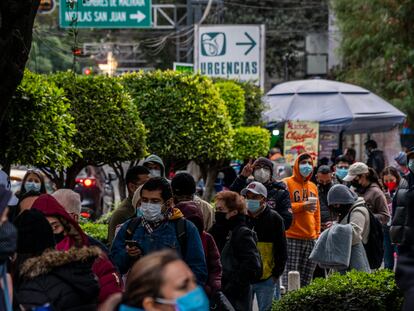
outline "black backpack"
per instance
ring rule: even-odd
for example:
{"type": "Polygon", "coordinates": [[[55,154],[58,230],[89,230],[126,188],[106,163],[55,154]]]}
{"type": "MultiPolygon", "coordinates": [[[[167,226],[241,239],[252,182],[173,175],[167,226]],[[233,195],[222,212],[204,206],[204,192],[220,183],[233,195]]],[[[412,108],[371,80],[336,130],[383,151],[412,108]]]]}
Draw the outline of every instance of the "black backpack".
{"type": "Polygon", "coordinates": [[[367,257],[369,264],[371,269],[377,269],[381,266],[383,259],[384,255],[383,236],[383,229],[382,225],[378,219],[374,215],[369,208],[362,204],[355,207],[349,211],[348,216],[348,224],[350,220],[350,215],[354,208],[363,206],[367,209],[369,213],[370,223],[370,229],[367,243],[363,244],[367,257]]]}
{"type": "MultiPolygon", "coordinates": [[[[186,224],[186,220],[183,218],[179,218],[171,221],[175,224],[175,228],[177,239],[180,245],[181,250],[181,254],[183,258],[186,256],[187,248],[187,243],[186,224]]],[[[132,218],[128,225],[125,235],[125,241],[130,240],[132,239],[133,235],[137,228],[141,223],[142,218],[140,217],[134,217],[136,218],[132,218]]]]}

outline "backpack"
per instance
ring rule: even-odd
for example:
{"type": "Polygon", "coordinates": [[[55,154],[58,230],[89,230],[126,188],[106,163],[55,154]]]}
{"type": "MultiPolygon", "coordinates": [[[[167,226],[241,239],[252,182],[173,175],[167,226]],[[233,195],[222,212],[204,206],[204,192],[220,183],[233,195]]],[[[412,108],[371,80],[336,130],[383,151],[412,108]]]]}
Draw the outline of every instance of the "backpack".
{"type": "MultiPolygon", "coordinates": [[[[175,226],[176,236],[178,241],[180,245],[181,253],[182,257],[184,258],[187,251],[187,243],[186,224],[186,220],[183,218],[179,218],[171,221],[173,222],[175,226]]],[[[141,223],[142,218],[140,217],[134,217],[136,218],[132,218],[128,225],[125,235],[125,240],[131,240],[133,236],[133,235],[137,228],[141,223]]]]}
{"type": "Polygon", "coordinates": [[[371,269],[377,269],[381,266],[383,259],[384,255],[383,236],[383,229],[382,225],[379,221],[374,215],[369,208],[364,205],[358,205],[349,211],[348,216],[348,224],[350,220],[350,215],[354,208],[358,207],[363,206],[367,209],[369,213],[370,225],[370,229],[367,243],[363,244],[367,257],[369,264],[371,269]]]}

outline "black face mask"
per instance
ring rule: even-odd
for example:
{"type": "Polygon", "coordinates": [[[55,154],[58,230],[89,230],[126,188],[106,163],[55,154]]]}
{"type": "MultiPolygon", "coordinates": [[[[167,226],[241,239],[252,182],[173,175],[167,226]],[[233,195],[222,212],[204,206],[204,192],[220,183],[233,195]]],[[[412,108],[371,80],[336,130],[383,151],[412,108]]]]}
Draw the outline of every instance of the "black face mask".
{"type": "Polygon", "coordinates": [[[363,189],[362,188],[362,187],[359,183],[358,181],[352,180],[354,181],[350,181],[352,182],[350,183],[352,187],[353,187],[357,190],[363,189]]]}
{"type": "Polygon", "coordinates": [[[319,184],[319,186],[324,192],[328,192],[332,186],[332,183],[327,183],[329,184],[319,184]]]}
{"type": "Polygon", "coordinates": [[[339,220],[341,220],[347,215],[349,211],[352,206],[348,205],[341,205],[338,207],[329,207],[330,211],[335,215],[339,217],[339,220]]]}
{"type": "Polygon", "coordinates": [[[215,215],[215,220],[216,224],[223,226],[226,226],[228,223],[228,219],[226,217],[227,213],[223,212],[216,212],[215,215]]]}
{"type": "Polygon", "coordinates": [[[55,243],[57,244],[61,242],[64,238],[65,237],[64,232],[60,232],[62,233],[54,234],[55,243]]]}
{"type": "Polygon", "coordinates": [[[0,226],[0,261],[4,261],[5,260],[15,252],[17,243],[17,231],[13,224],[8,221],[6,222],[0,226]]]}

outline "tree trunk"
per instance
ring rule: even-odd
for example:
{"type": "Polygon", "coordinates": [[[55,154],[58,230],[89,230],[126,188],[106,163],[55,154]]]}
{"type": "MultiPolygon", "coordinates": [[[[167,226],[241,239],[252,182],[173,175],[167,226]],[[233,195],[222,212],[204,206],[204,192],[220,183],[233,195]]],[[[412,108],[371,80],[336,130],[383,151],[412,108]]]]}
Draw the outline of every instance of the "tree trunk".
{"type": "Polygon", "coordinates": [[[31,48],[33,23],[39,6],[40,0],[0,0],[0,75],[1,79],[0,88],[0,127],[4,119],[9,108],[9,102],[17,87],[20,83],[24,73],[24,70],[31,48]]]}
{"type": "Polygon", "coordinates": [[[71,189],[75,189],[74,188],[76,184],[76,177],[82,169],[82,168],[86,166],[86,163],[80,162],[76,162],[78,163],[74,163],[71,167],[67,168],[66,173],[65,188],[71,189]]]}
{"type": "MultiPolygon", "coordinates": [[[[126,172],[125,172],[123,164],[126,162],[116,162],[112,164],[110,164],[110,165],[114,171],[118,179],[118,187],[120,199],[121,201],[125,199],[127,196],[127,187],[125,177],[126,172]]],[[[136,161],[131,161],[128,166],[127,170],[139,164],[139,160],[134,160],[136,161]]]]}

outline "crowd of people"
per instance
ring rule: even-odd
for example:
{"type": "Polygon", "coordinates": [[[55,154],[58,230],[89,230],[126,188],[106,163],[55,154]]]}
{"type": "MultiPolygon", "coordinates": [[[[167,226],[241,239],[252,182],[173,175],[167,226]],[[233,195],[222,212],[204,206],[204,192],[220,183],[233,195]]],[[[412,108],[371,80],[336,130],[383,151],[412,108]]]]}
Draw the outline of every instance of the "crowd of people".
{"type": "Polygon", "coordinates": [[[247,162],[227,190],[217,193],[212,204],[203,200],[196,195],[196,180],[187,172],[179,172],[170,180],[165,177],[165,166],[161,158],[152,154],[140,165],[130,168],[125,177],[128,196],[113,212],[108,227],[108,246],[88,235],[80,227],[81,201],[80,195],[69,189],[60,189],[51,194],[47,193],[43,174],[37,170],[28,170],[16,197],[10,190],[10,182],[7,174],[0,170],[0,289],[0,310],[102,310],[106,311],[165,310],[252,310],[254,298],[260,311],[271,310],[273,300],[281,298],[281,289],[288,289],[290,272],[299,272],[301,287],[307,286],[315,277],[325,277],[334,271],[342,273],[354,269],[370,273],[381,266],[396,271],[397,283],[406,294],[405,305],[406,311],[413,307],[413,232],[412,201],[414,197],[414,151],[399,153],[395,158],[396,166],[385,167],[384,156],[373,140],[366,142],[368,162],[355,162],[355,152],[351,149],[335,157],[331,166],[326,163],[316,166],[311,155],[305,152],[299,155],[292,168],[285,162],[280,150],[273,149],[268,156],[247,162]],[[395,268],[395,259],[398,255],[399,264],[395,268]]]}

